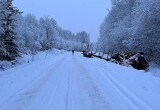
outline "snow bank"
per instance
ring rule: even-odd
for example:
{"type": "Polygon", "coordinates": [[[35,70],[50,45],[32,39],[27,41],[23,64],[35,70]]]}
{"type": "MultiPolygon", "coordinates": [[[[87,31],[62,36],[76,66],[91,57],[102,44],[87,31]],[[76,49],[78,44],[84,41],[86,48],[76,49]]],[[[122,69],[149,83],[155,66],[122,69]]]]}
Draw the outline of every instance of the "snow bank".
{"type": "Polygon", "coordinates": [[[47,59],[52,58],[55,56],[62,54],[66,51],[62,50],[52,49],[54,50],[43,51],[45,52],[39,52],[35,55],[22,55],[22,57],[21,61],[28,62],[32,62],[35,61],[33,62],[43,60],[47,59]]]}
{"type": "Polygon", "coordinates": [[[149,71],[153,76],[160,77],[160,70],[159,66],[155,65],[157,64],[152,63],[151,62],[149,71]]]}
{"type": "Polygon", "coordinates": [[[34,62],[45,60],[50,58],[54,58],[52,57],[57,56],[66,52],[63,50],[54,49],[52,50],[45,51],[43,52],[39,52],[35,55],[27,54],[29,55],[25,54],[21,55],[22,57],[17,59],[16,65],[15,63],[14,66],[11,62],[5,61],[0,61],[0,71],[6,70],[13,67],[23,64],[34,62]]]}

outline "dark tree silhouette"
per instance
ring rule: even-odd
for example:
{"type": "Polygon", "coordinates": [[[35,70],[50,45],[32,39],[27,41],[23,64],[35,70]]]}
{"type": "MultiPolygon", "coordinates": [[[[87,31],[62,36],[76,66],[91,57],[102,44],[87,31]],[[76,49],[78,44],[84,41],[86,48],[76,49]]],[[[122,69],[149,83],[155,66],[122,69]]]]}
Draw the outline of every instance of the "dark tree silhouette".
{"type": "Polygon", "coordinates": [[[2,0],[1,2],[0,0],[1,7],[2,9],[0,10],[1,20],[1,26],[3,30],[0,34],[1,39],[2,43],[0,44],[3,44],[3,51],[0,52],[1,60],[4,60],[11,61],[15,60],[16,57],[20,56],[19,52],[18,47],[15,41],[16,41],[16,32],[14,30],[16,26],[15,24],[16,22],[15,16],[18,14],[22,13],[21,12],[13,6],[12,2],[14,1],[12,0],[2,0]]]}

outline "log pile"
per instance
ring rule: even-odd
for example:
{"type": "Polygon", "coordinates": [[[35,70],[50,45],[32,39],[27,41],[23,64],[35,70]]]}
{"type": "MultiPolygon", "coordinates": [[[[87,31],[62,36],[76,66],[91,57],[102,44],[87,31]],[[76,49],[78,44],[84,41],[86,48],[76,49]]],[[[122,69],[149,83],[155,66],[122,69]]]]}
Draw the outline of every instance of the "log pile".
{"type": "Polygon", "coordinates": [[[84,57],[93,58],[93,53],[91,53],[87,51],[82,51],[82,53],[84,57]]]}
{"type": "Polygon", "coordinates": [[[148,63],[146,59],[144,58],[144,54],[143,52],[139,52],[131,53],[133,52],[121,53],[115,54],[113,55],[109,58],[105,58],[99,55],[97,55],[94,53],[86,51],[82,51],[84,52],[82,53],[84,57],[92,58],[95,57],[108,61],[115,62],[113,63],[119,64],[125,66],[131,66],[136,69],[139,70],[144,70],[148,69],[148,63]]]}
{"type": "Polygon", "coordinates": [[[140,70],[144,70],[148,68],[148,63],[146,59],[144,57],[144,53],[143,52],[139,52],[133,53],[130,52],[126,53],[116,54],[111,57],[110,61],[117,63],[121,65],[127,66],[131,66],[136,69],[140,70]]]}

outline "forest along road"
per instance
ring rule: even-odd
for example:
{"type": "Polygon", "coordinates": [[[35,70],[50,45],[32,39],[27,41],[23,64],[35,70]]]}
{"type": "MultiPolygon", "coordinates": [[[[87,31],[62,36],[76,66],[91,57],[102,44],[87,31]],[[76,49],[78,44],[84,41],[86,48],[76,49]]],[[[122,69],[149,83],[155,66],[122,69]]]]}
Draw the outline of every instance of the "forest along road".
{"type": "MultiPolygon", "coordinates": [[[[122,82],[114,77],[114,74],[120,72],[124,73],[128,70],[127,68],[125,72],[122,68],[126,68],[118,65],[107,63],[112,66],[104,67],[104,61],[97,59],[84,58],[81,53],[76,53],[75,55],[71,55],[71,53],[68,53],[56,58],[58,60],[51,59],[33,64],[22,68],[18,68],[13,74],[3,75],[0,78],[0,86],[1,88],[0,97],[2,97],[0,100],[0,110],[156,110],[160,110],[160,106],[156,104],[160,101],[159,97],[158,92],[154,92],[155,96],[151,94],[152,98],[151,99],[157,98],[157,100],[153,103],[146,98],[142,96],[134,90],[140,88],[141,93],[146,95],[150,94],[149,92],[145,93],[145,90],[141,90],[140,86],[135,86],[134,89],[128,87],[134,85],[132,82],[130,86],[129,80],[126,85],[123,82],[127,81],[125,77],[122,80],[122,82]],[[16,75],[17,79],[12,78],[16,75]],[[29,74],[25,75],[28,70],[29,74]],[[10,81],[13,83],[5,83],[10,81]],[[116,67],[118,71],[115,72],[116,67]],[[4,83],[4,87],[2,86],[4,83]]],[[[131,67],[129,70],[135,72],[131,67]]],[[[151,89],[146,84],[146,88],[151,89]]],[[[158,85],[158,87],[154,89],[160,90],[158,85]]],[[[158,79],[154,79],[157,81],[158,79]]]]}

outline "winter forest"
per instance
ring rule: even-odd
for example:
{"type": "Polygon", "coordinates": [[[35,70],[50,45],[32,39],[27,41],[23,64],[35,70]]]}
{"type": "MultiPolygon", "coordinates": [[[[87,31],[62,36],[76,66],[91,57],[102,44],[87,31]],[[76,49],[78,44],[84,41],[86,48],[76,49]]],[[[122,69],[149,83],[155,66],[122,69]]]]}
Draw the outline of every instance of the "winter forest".
{"type": "Polygon", "coordinates": [[[109,12],[109,13],[105,18],[100,27],[100,36],[98,40],[99,47],[103,49],[107,54],[113,54],[127,51],[131,52],[136,51],[140,51],[144,52],[145,56],[148,61],[149,62],[153,62],[157,64],[160,64],[160,58],[159,60],[160,54],[160,0],[112,0],[112,8],[109,12]]]}
{"type": "Polygon", "coordinates": [[[39,51],[50,50],[54,48],[59,49],[70,50],[74,48],[76,51],[80,51],[88,45],[90,41],[90,37],[88,33],[84,31],[76,33],[76,34],[71,31],[67,30],[64,29],[60,27],[54,18],[50,18],[46,16],[42,17],[38,20],[34,14],[27,14],[26,16],[22,16],[21,11],[16,8],[12,5],[13,0],[1,0],[0,3],[0,60],[3,61],[16,61],[16,57],[21,57],[21,54],[35,54],[39,51]]]}
{"type": "Polygon", "coordinates": [[[22,54],[30,54],[34,55],[40,51],[50,50],[54,48],[58,49],[67,50],[71,50],[73,49],[77,51],[90,50],[96,52],[101,52],[105,54],[111,55],[116,53],[127,52],[141,51],[145,53],[145,56],[148,62],[153,62],[160,65],[160,37],[159,39],[160,33],[160,0],[112,0],[112,6],[111,10],[108,10],[108,13],[105,18],[102,22],[100,26],[99,33],[99,37],[97,43],[90,43],[90,35],[85,31],[74,33],[72,31],[63,29],[63,27],[60,27],[54,18],[50,18],[46,16],[37,19],[34,14],[28,14],[24,16],[22,15],[23,11],[16,8],[12,5],[13,0],[1,0],[0,3],[0,58],[1,62],[16,62],[17,58],[21,57],[22,54]]]}

